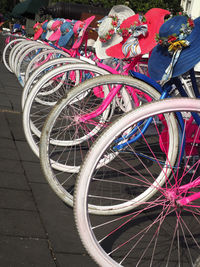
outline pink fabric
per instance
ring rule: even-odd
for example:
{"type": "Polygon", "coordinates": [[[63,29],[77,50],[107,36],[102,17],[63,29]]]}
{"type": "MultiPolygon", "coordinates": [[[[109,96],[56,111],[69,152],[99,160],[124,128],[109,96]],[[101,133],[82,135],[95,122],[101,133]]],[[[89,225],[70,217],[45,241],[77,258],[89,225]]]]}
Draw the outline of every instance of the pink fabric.
{"type": "Polygon", "coordinates": [[[59,27],[49,38],[50,41],[57,41],[61,36],[61,32],[59,27]]]}
{"type": "Polygon", "coordinates": [[[34,37],[33,39],[36,40],[38,40],[41,35],[43,32],[42,25],[49,20],[45,20],[45,21],[41,23],[39,22],[35,23],[35,25],[33,27],[34,29],[41,24],[41,28],[40,28],[35,32],[34,37]]]}
{"type": "Polygon", "coordinates": [[[34,26],[32,27],[35,28],[40,24],[40,23],[41,22],[36,22],[34,26]]]}
{"type": "Polygon", "coordinates": [[[74,25],[73,30],[75,34],[78,34],[78,29],[79,31],[80,25],[84,22],[80,21],[77,21],[74,25]]]}
{"type": "Polygon", "coordinates": [[[52,25],[51,30],[56,31],[54,30],[58,30],[57,29],[63,22],[59,20],[56,20],[52,25]]]}
{"type": "Polygon", "coordinates": [[[42,26],[34,35],[34,39],[33,37],[34,40],[38,40],[38,39],[41,35],[43,32],[42,26]]]}
{"type": "Polygon", "coordinates": [[[81,29],[83,30],[80,32],[78,37],[75,42],[73,46],[73,49],[75,49],[79,48],[83,41],[84,36],[86,31],[88,27],[95,18],[95,16],[92,16],[83,21],[77,21],[74,26],[73,29],[74,33],[77,34],[78,34],[78,30],[81,29]],[[81,36],[80,34],[81,32],[81,36]]]}

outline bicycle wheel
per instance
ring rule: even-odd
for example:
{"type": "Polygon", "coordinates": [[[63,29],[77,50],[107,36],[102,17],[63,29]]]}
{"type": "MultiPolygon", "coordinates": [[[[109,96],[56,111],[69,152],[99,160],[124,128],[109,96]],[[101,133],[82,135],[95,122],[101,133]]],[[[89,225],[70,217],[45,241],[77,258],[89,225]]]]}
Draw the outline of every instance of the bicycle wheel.
{"type": "MultiPolygon", "coordinates": [[[[83,63],[83,61],[79,59],[70,57],[64,58],[60,57],[62,58],[54,59],[53,59],[49,61],[37,68],[27,80],[24,87],[22,94],[21,102],[22,108],[23,109],[25,104],[26,98],[27,100],[28,95],[33,87],[44,75],[50,71],[63,65],[66,65],[72,63],[83,63]]],[[[48,84],[44,84],[43,88],[46,88],[44,87],[48,84]]],[[[47,85],[47,89],[48,91],[48,87],[47,85]]],[[[27,69],[29,69],[29,66],[28,67],[27,69]]],[[[46,53],[46,52],[47,51],[43,52],[46,53]]],[[[28,64],[30,65],[32,63],[28,64]]]]}
{"type": "Polygon", "coordinates": [[[51,50],[52,49],[50,46],[44,45],[35,45],[34,47],[32,46],[28,47],[27,45],[27,49],[24,48],[19,55],[19,52],[15,60],[15,73],[19,81],[22,85],[23,87],[24,83],[24,77],[27,67],[32,59],[37,55],[42,52],[47,50],[51,50]]]}
{"type": "MultiPolygon", "coordinates": [[[[52,60],[61,58],[65,57],[69,57],[71,56],[67,53],[60,50],[53,49],[49,49],[51,50],[48,50],[41,52],[32,59],[25,70],[24,81],[25,84],[26,82],[33,72],[39,67],[52,60]]],[[[19,75],[19,73],[16,74],[19,75]]]]}
{"type": "Polygon", "coordinates": [[[3,51],[2,58],[3,56],[3,60],[5,67],[9,70],[7,71],[13,72],[11,68],[10,69],[9,60],[9,56],[12,49],[16,44],[22,41],[24,41],[24,39],[22,38],[16,38],[16,39],[9,42],[5,47],[3,51]]]}
{"type": "Polygon", "coordinates": [[[37,84],[32,88],[26,100],[23,112],[23,118],[24,132],[28,142],[31,148],[36,155],[39,156],[39,149],[38,145],[41,134],[42,127],[47,116],[52,108],[62,96],[66,95],[69,89],[73,87],[83,81],[97,75],[103,75],[108,73],[107,71],[95,66],[89,65],[91,64],[82,63],[80,64],[68,64],[70,65],[60,67],[49,72],[43,77],[39,80],[37,84]]]}
{"type": "MultiPolygon", "coordinates": [[[[53,54],[49,56],[50,50],[48,51],[44,51],[39,54],[33,58],[27,67],[24,79],[25,84],[26,82],[33,72],[41,65],[47,63],[46,61],[58,59],[64,55],[64,56],[67,54],[68,56],[66,57],[74,58],[69,56],[71,55],[61,51],[59,50],[55,50],[55,49],[51,52],[53,52],[53,54]]],[[[79,58],[75,58],[75,61],[74,63],[83,63],[96,64],[92,60],[82,56],[79,58]]],[[[50,71],[51,69],[47,70],[50,71]]]]}
{"type": "Polygon", "coordinates": [[[9,57],[9,63],[10,67],[13,71],[15,74],[15,63],[16,57],[19,55],[20,56],[22,52],[32,46],[33,46],[33,42],[35,46],[35,42],[34,41],[26,40],[25,40],[15,45],[11,51],[9,57]]]}
{"type": "Polygon", "coordinates": [[[68,95],[57,104],[49,115],[42,130],[42,135],[40,141],[40,159],[43,172],[47,180],[53,189],[62,200],[72,206],[75,180],[78,172],[86,154],[92,144],[99,134],[103,130],[117,117],[137,106],[138,103],[134,102],[127,91],[132,89],[135,93],[134,100],[139,102],[139,105],[151,100],[160,98],[160,94],[151,86],[137,79],[128,76],[116,75],[113,74],[91,79],[81,84],[68,93],[68,95]],[[97,114],[98,108],[102,108],[102,102],[108,93],[118,87],[121,90],[117,92],[118,97],[111,95],[112,101],[105,110],[97,114]],[[84,122],[78,120],[82,115],[93,112],[96,116],[84,122]],[[106,95],[101,96],[102,90],[106,90],[106,95]],[[120,98],[120,105],[117,105],[118,101],[115,98],[120,98]]]}
{"type": "MultiPolygon", "coordinates": [[[[199,171],[200,167],[199,152],[196,151],[198,158],[191,167],[189,163],[180,158],[175,166],[177,151],[177,121],[174,114],[175,111],[184,111],[185,115],[191,112],[200,112],[200,101],[195,99],[169,99],[145,105],[125,115],[113,124],[100,136],[87,155],[76,182],[74,212],[77,228],[83,244],[93,259],[101,266],[189,266],[193,266],[200,253],[200,220],[199,199],[187,204],[188,196],[199,191],[199,171]],[[151,123],[145,132],[133,143],[129,142],[123,149],[119,149],[113,161],[102,168],[97,170],[98,163],[111,153],[116,153],[119,139],[123,141],[122,135],[127,140],[126,129],[136,129],[140,133],[144,130],[143,125],[151,116],[151,123]],[[126,213],[110,216],[98,216],[90,214],[92,203],[101,205],[103,209],[110,207],[111,212],[116,208],[124,205],[126,213]],[[158,180],[160,172],[164,174],[162,179],[158,180]],[[165,124],[165,130],[163,133],[163,117],[165,124]],[[163,143],[165,150],[161,148],[163,143]]],[[[199,127],[198,125],[191,143],[190,156],[194,152],[199,134],[199,127]]],[[[184,137],[187,132],[186,122],[184,123],[183,134],[179,138],[183,137],[181,149],[184,149],[184,137]]]]}

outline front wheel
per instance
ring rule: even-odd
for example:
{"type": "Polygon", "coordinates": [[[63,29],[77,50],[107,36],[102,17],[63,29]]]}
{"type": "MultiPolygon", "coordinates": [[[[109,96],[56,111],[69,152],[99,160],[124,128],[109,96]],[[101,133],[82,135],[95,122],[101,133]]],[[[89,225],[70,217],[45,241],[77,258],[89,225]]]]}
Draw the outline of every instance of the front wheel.
{"type": "MultiPolygon", "coordinates": [[[[146,83],[132,77],[112,74],[113,75],[105,75],[91,79],[82,83],[69,92],[67,96],[60,101],[54,108],[49,115],[44,125],[40,142],[40,159],[43,171],[47,180],[53,189],[62,200],[71,205],[73,202],[74,187],[76,176],[84,159],[87,152],[100,133],[116,118],[136,107],[152,100],[159,99],[160,95],[153,87],[146,83]],[[79,120],[89,113],[95,115],[84,121],[79,120]],[[104,111],[105,98],[108,101],[110,97],[110,102],[104,111]]],[[[111,154],[107,161],[112,161],[112,157],[116,154],[111,154]]],[[[106,162],[101,162],[103,166],[106,162]]]]}
{"type": "MultiPolygon", "coordinates": [[[[200,112],[200,100],[190,99],[169,99],[148,104],[126,114],[107,129],[97,140],[88,153],[82,166],[76,182],[74,200],[74,214],[78,232],[85,247],[93,259],[101,266],[158,266],[193,266],[200,253],[200,237],[199,233],[200,225],[200,203],[198,199],[192,203],[184,204],[186,197],[199,191],[199,178],[200,164],[198,150],[196,145],[199,141],[199,125],[193,135],[194,140],[190,145],[190,156],[198,156],[197,160],[193,160],[193,166],[189,159],[185,161],[178,157],[178,144],[182,144],[180,149],[184,149],[184,140],[178,140],[186,135],[178,135],[178,123],[174,111],[185,111],[184,116],[192,111],[200,112]],[[91,214],[91,205],[97,205],[104,215],[107,208],[112,216],[98,216],[91,214]],[[113,160],[101,168],[97,168],[99,162],[105,159],[112,153],[117,151],[118,153],[113,160]],[[150,117],[150,123],[145,131],[144,125],[150,117]],[[130,128],[133,134],[130,135],[130,128]],[[140,139],[135,138],[140,135],[140,139]]],[[[182,132],[187,134],[186,122],[182,132]]]]}

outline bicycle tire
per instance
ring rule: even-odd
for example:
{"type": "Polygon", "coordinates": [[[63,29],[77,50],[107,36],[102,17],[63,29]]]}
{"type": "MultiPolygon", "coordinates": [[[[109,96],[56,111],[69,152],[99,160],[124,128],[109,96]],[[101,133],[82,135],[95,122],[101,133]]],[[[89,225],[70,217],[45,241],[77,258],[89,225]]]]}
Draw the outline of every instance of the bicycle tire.
{"type": "Polygon", "coordinates": [[[9,57],[9,64],[14,73],[15,73],[15,60],[17,56],[17,55],[22,53],[24,49],[28,49],[26,48],[32,46],[32,42],[34,42],[29,40],[25,40],[21,42],[16,45],[11,51],[9,57]]]}
{"type": "MultiPolygon", "coordinates": [[[[41,44],[37,45],[36,44],[33,48],[31,45],[26,47],[23,49],[21,51],[16,57],[15,62],[15,67],[14,71],[17,77],[23,77],[25,74],[26,69],[32,58],[34,58],[36,54],[43,52],[41,51],[51,50],[51,47],[46,45],[39,45],[41,44]]],[[[24,85],[24,82],[22,78],[21,84],[24,85]]]]}
{"type": "Polygon", "coordinates": [[[49,49],[51,50],[41,52],[32,59],[28,65],[25,71],[24,82],[25,83],[34,71],[39,67],[49,61],[60,58],[61,57],[69,57],[71,56],[67,53],[56,49],[49,49]],[[46,55],[48,58],[45,59],[46,55]],[[49,55],[50,53],[50,57],[49,55]]]}
{"type": "Polygon", "coordinates": [[[16,39],[11,41],[5,46],[5,47],[3,51],[3,52],[2,56],[5,67],[9,70],[7,71],[13,72],[11,68],[10,69],[9,60],[9,55],[11,51],[11,50],[15,44],[24,40],[25,39],[19,38],[16,39]]]}

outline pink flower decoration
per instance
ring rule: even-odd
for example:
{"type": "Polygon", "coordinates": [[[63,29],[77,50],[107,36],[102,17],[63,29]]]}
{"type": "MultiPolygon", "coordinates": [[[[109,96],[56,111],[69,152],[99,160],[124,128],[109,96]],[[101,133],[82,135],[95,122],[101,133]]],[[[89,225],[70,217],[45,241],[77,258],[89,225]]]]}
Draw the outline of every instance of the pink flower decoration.
{"type": "Polygon", "coordinates": [[[128,29],[123,29],[122,31],[122,35],[125,36],[125,37],[129,35],[129,33],[128,29]]]}
{"type": "Polygon", "coordinates": [[[113,35],[115,32],[112,28],[110,31],[109,29],[109,34],[113,35]]]}
{"type": "Polygon", "coordinates": [[[111,39],[111,36],[108,34],[107,33],[106,39],[109,40],[111,39]]]}
{"type": "Polygon", "coordinates": [[[112,24],[115,28],[117,25],[117,21],[112,20],[112,24]]]}

